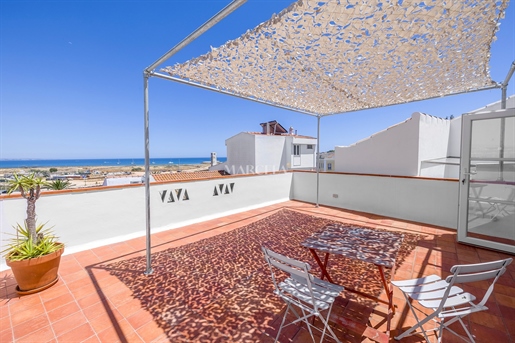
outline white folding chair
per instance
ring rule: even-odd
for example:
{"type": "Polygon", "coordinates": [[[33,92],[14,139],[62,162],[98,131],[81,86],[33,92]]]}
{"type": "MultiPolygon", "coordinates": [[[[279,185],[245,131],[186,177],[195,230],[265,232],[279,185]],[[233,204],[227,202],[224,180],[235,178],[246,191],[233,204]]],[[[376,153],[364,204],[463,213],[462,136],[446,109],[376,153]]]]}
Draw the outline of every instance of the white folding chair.
{"type": "Polygon", "coordinates": [[[418,323],[394,339],[398,340],[416,334],[423,334],[428,343],[427,331],[438,331],[438,343],[442,340],[443,328],[468,342],[476,342],[461,319],[467,315],[488,309],[485,305],[494,288],[495,283],[505,271],[507,266],[512,262],[512,257],[507,259],[483,263],[462,265],[456,265],[451,268],[451,275],[444,280],[436,275],[432,275],[421,278],[401,281],[392,281],[392,284],[401,290],[417,322],[418,323]],[[482,299],[479,303],[474,303],[477,297],[454,285],[480,281],[492,280],[482,299]],[[417,300],[421,306],[434,310],[425,319],[419,320],[415,308],[409,299],[417,300]],[[450,329],[449,325],[457,321],[461,322],[469,340],[450,329]],[[422,326],[431,320],[435,320],[438,326],[431,330],[425,330],[422,326]]]}
{"type": "Polygon", "coordinates": [[[309,264],[286,257],[263,247],[262,249],[266,260],[270,267],[273,283],[275,287],[274,293],[286,302],[287,308],[284,315],[275,340],[276,343],[283,328],[289,325],[294,324],[300,321],[304,321],[314,342],[316,342],[311,329],[314,328],[322,333],[320,342],[322,342],[327,330],[336,342],[340,342],[329,325],[328,321],[334,300],[344,289],[344,287],[327,282],[315,277],[309,273],[310,268],[309,264]],[[323,325],[323,330],[315,326],[308,319],[318,317],[323,325]],[[290,311],[295,315],[297,319],[284,326],[287,315],[290,311]],[[285,272],[289,277],[285,275],[281,276],[278,270],[285,272]],[[296,307],[302,312],[302,316],[297,312],[296,307]],[[325,317],[321,312],[326,312],[325,317]]]}

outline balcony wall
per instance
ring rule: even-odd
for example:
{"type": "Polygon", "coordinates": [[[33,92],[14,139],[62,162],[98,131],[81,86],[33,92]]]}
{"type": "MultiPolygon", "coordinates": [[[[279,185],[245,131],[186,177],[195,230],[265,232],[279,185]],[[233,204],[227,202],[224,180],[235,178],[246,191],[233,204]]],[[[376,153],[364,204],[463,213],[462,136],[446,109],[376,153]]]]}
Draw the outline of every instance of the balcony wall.
{"type": "MultiPolygon", "coordinates": [[[[35,206],[39,222],[48,222],[48,226],[54,226],[54,231],[67,246],[66,254],[86,249],[94,246],[113,243],[131,238],[145,235],[146,222],[145,215],[145,193],[143,185],[132,185],[82,190],[44,192],[35,206]]],[[[152,232],[166,230],[271,204],[289,200],[293,175],[290,172],[272,175],[229,177],[209,180],[152,184],[150,193],[151,205],[151,222],[152,232]]],[[[26,200],[20,197],[0,196],[0,249],[4,251],[6,241],[14,231],[12,225],[25,219],[26,200]]],[[[3,257],[0,264],[0,270],[7,269],[3,257]]]]}
{"type": "MultiPolygon", "coordinates": [[[[376,214],[396,218],[413,221],[456,229],[458,214],[458,196],[459,186],[457,180],[389,176],[334,173],[320,173],[320,181],[319,204],[376,214]]],[[[293,180],[292,199],[302,201],[316,203],[316,172],[295,172],[293,180]]]]}
{"type": "MultiPolygon", "coordinates": [[[[151,220],[152,232],[162,231],[292,199],[312,203],[316,203],[316,172],[298,172],[250,176],[246,175],[199,181],[159,183],[151,185],[151,220]]],[[[48,192],[43,194],[37,203],[38,220],[53,226],[56,233],[67,246],[66,253],[76,252],[95,246],[112,243],[145,235],[145,194],[143,185],[129,185],[92,189],[48,192]]],[[[458,182],[451,180],[379,176],[336,173],[320,173],[320,204],[452,228],[456,228],[458,202],[458,182]]],[[[0,249],[4,249],[8,233],[14,233],[12,225],[25,219],[26,201],[20,197],[0,196],[0,249]]],[[[2,258],[0,270],[7,268],[2,258]]]]}

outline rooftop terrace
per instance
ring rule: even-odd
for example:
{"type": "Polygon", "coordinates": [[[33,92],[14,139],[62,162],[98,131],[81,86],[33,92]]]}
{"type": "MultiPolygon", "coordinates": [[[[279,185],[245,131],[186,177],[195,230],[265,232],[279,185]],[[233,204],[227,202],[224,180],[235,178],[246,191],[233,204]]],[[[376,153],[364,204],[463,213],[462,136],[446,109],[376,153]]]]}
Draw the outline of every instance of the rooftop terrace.
{"type": "MultiPolygon", "coordinates": [[[[272,342],[285,306],[272,292],[272,282],[260,249],[260,244],[266,244],[274,250],[311,263],[315,274],[320,272],[309,252],[298,244],[307,236],[329,222],[343,222],[383,230],[402,232],[405,238],[398,256],[394,279],[404,279],[434,273],[447,276],[451,266],[458,263],[474,263],[502,258],[508,255],[456,243],[456,230],[362,213],[314,205],[296,201],[286,202],[153,234],[152,241],[153,275],[145,276],[145,241],[144,237],[63,256],[60,269],[60,280],[56,285],[40,293],[19,297],[15,291],[15,282],[9,270],[1,272],[0,299],[0,342],[268,342],[272,342]]],[[[488,305],[489,311],[470,315],[465,321],[478,341],[515,342],[515,263],[498,282],[488,305]]],[[[369,324],[384,331],[386,305],[359,298],[352,293],[343,292],[333,310],[336,314],[369,324]]],[[[332,265],[335,278],[342,285],[385,297],[375,276],[376,269],[369,265],[341,260],[332,265]]],[[[401,294],[395,290],[396,313],[392,321],[392,336],[414,323],[401,294]]],[[[306,329],[300,326],[284,330],[281,342],[310,342],[306,329]]],[[[343,342],[371,342],[358,330],[352,331],[335,326],[337,334],[343,342]]],[[[455,342],[456,338],[444,333],[444,342],[455,342]]],[[[422,337],[412,337],[404,342],[422,342],[422,337]]],[[[471,292],[481,292],[482,284],[471,292]]]]}

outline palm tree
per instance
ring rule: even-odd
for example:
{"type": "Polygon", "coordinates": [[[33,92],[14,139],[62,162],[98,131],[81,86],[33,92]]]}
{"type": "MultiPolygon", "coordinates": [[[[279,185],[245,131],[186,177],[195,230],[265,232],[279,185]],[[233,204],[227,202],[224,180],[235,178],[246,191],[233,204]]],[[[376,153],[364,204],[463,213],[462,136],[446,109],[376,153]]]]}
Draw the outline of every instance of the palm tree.
{"type": "Polygon", "coordinates": [[[71,187],[71,183],[67,180],[64,180],[58,179],[48,183],[48,188],[52,190],[60,190],[67,189],[71,187]]]}
{"type": "Polygon", "coordinates": [[[48,184],[41,178],[35,176],[35,173],[19,176],[14,173],[14,179],[9,182],[8,195],[15,191],[20,191],[22,197],[27,200],[27,214],[26,223],[29,235],[34,245],[37,245],[36,220],[36,214],[35,205],[40,196],[41,188],[45,188],[48,184]]]}

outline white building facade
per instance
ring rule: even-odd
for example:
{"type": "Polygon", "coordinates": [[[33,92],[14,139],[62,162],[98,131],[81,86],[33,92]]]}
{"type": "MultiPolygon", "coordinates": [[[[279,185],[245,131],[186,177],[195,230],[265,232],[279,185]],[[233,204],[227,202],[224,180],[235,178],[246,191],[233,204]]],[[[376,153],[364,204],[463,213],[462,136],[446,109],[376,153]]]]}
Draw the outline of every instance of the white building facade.
{"type": "MultiPolygon", "coordinates": [[[[462,116],[452,119],[443,119],[415,111],[410,118],[403,122],[388,128],[350,146],[336,146],[335,151],[335,171],[340,172],[402,176],[417,176],[441,178],[459,178],[462,116]]],[[[500,102],[498,102],[468,113],[475,113],[496,110],[500,109],[500,102]]],[[[507,108],[515,108],[515,96],[510,96],[507,102],[507,108]]],[[[498,132],[499,128],[485,126],[484,130],[494,130],[498,132]]]]}
{"type": "MultiPolygon", "coordinates": [[[[303,136],[295,134],[291,128],[289,133],[281,127],[281,130],[270,130],[269,123],[260,124],[264,127],[262,133],[254,132],[242,132],[226,140],[227,154],[227,161],[209,169],[226,170],[230,175],[243,174],[250,174],[273,173],[281,171],[294,170],[313,170],[316,166],[316,146],[317,140],[313,137],[303,136]]],[[[281,126],[274,121],[275,125],[281,126]]]]}

